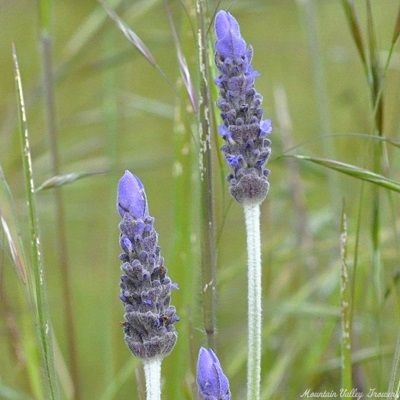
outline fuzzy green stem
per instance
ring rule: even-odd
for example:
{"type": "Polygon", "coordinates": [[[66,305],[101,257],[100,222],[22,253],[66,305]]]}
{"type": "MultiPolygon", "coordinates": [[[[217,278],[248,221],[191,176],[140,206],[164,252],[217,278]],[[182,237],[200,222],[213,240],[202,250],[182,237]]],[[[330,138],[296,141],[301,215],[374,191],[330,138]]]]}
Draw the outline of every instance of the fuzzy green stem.
{"type": "Polygon", "coordinates": [[[206,2],[203,0],[196,0],[196,11],[198,23],[198,48],[199,54],[200,76],[199,117],[200,151],[199,158],[201,200],[201,240],[202,246],[201,255],[202,275],[204,326],[208,341],[208,346],[215,349],[216,303],[216,251],[214,211],[213,206],[213,195],[211,145],[212,118],[211,109],[210,87],[209,84],[211,81],[209,69],[209,62],[207,36],[206,11],[206,2]]]}
{"type": "Polygon", "coordinates": [[[249,204],[243,206],[244,210],[247,240],[248,268],[248,353],[247,376],[247,400],[260,400],[261,369],[261,339],[262,317],[261,258],[260,219],[260,204],[249,204]]]}
{"type": "Polygon", "coordinates": [[[161,368],[162,358],[156,357],[157,358],[148,359],[143,362],[145,376],[146,386],[146,400],[161,400],[161,368]]]}
{"type": "Polygon", "coordinates": [[[349,281],[349,273],[346,259],[347,247],[347,226],[346,215],[343,211],[342,215],[341,230],[341,242],[340,246],[341,250],[341,265],[340,288],[341,312],[341,325],[342,329],[341,350],[341,379],[342,383],[341,387],[350,393],[353,387],[352,380],[352,369],[351,346],[352,308],[351,295],[349,281]]]}

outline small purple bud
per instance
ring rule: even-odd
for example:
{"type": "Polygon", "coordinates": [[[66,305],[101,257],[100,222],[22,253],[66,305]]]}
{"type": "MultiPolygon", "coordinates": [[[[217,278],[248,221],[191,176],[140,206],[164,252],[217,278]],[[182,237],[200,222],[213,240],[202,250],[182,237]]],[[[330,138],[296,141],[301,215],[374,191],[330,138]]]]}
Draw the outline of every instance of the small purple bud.
{"type": "Polygon", "coordinates": [[[201,347],[199,351],[197,367],[197,381],[199,393],[202,400],[231,400],[231,395],[229,386],[229,382],[223,371],[219,361],[213,350],[201,347]]]}
{"type": "Polygon", "coordinates": [[[226,140],[228,140],[232,139],[230,130],[229,129],[226,125],[221,125],[218,127],[218,131],[221,136],[226,140]]]}
{"type": "Polygon", "coordinates": [[[124,236],[121,236],[120,241],[120,245],[122,249],[125,253],[130,254],[133,250],[132,242],[130,241],[128,237],[124,236]]]}
{"type": "Polygon", "coordinates": [[[217,40],[216,44],[216,48],[219,54],[223,57],[229,57],[229,58],[245,56],[247,47],[245,42],[241,36],[239,24],[231,14],[221,9],[216,15],[215,20],[215,29],[217,40]]]}
{"type": "Polygon", "coordinates": [[[123,294],[121,293],[119,296],[120,300],[124,303],[129,303],[129,299],[123,294]]]}
{"type": "Polygon", "coordinates": [[[130,171],[126,170],[119,182],[118,188],[117,207],[120,216],[123,217],[125,213],[129,213],[134,219],[142,218],[148,214],[147,199],[142,182],[134,175],[130,171]]]}

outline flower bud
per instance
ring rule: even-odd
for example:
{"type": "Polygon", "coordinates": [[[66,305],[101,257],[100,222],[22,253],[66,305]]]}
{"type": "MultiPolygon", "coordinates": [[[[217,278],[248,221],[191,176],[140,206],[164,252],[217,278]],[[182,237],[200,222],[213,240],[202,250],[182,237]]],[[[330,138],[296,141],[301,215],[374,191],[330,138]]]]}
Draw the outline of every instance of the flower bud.
{"type": "Polygon", "coordinates": [[[231,395],[229,386],[229,382],[223,371],[219,361],[213,350],[201,347],[199,351],[197,367],[197,381],[199,394],[202,400],[231,400],[231,395]]]}

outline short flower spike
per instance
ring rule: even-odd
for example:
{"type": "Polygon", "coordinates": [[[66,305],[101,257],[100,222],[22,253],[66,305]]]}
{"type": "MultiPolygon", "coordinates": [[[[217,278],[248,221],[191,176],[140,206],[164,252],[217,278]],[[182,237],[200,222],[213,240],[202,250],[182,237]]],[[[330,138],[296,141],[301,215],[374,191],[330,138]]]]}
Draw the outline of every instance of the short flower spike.
{"type": "Polygon", "coordinates": [[[197,367],[197,381],[199,393],[202,400],[231,400],[231,395],[229,386],[229,382],[223,371],[219,361],[213,350],[201,347],[199,351],[197,367]]]}
{"type": "Polygon", "coordinates": [[[217,103],[220,110],[223,123],[219,128],[219,132],[225,142],[221,149],[231,170],[228,178],[231,194],[240,204],[260,204],[267,195],[269,187],[268,177],[269,171],[265,166],[271,153],[270,140],[266,137],[272,132],[272,125],[270,119],[263,119],[262,97],[254,88],[255,79],[259,74],[253,68],[251,64],[253,51],[242,38],[239,25],[235,18],[228,12],[221,10],[216,14],[215,23],[216,42],[215,47],[215,61],[220,74],[215,81],[219,89],[220,96],[217,103]]]}
{"type": "Polygon", "coordinates": [[[120,231],[120,246],[123,252],[120,256],[122,273],[120,281],[120,299],[125,307],[124,324],[125,341],[133,354],[141,359],[164,358],[173,348],[177,338],[174,323],[179,320],[174,307],[170,305],[171,292],[178,287],[167,275],[167,271],[158,244],[158,235],[153,225],[154,219],[148,214],[148,206],[145,192],[142,181],[127,170],[119,182],[118,191],[117,208],[122,219],[119,225],[120,231]]]}

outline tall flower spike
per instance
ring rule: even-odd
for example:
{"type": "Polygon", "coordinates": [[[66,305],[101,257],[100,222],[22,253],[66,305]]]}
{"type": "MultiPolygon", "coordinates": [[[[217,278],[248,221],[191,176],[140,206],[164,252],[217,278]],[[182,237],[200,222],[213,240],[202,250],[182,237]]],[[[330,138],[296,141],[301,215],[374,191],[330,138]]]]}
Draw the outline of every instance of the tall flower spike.
{"type": "Polygon", "coordinates": [[[268,180],[269,170],[264,167],[271,153],[270,140],[266,137],[272,132],[272,125],[270,119],[262,119],[263,111],[261,107],[262,97],[254,88],[255,79],[259,74],[253,68],[251,64],[253,52],[241,36],[239,24],[231,14],[222,10],[216,14],[215,23],[216,40],[215,47],[216,52],[215,56],[216,64],[220,74],[215,81],[219,89],[220,97],[217,103],[220,110],[223,123],[218,129],[225,142],[221,149],[231,170],[228,179],[232,196],[241,204],[260,204],[265,198],[268,192],[269,186],[268,180]]]}
{"type": "Polygon", "coordinates": [[[178,286],[168,278],[163,258],[160,254],[160,249],[158,245],[158,235],[153,226],[154,220],[148,213],[148,206],[145,192],[142,182],[128,170],[119,181],[117,204],[117,209],[122,219],[119,225],[120,231],[120,245],[123,252],[120,256],[122,273],[120,284],[120,298],[123,303],[125,311],[123,324],[125,336],[125,341],[133,354],[141,359],[162,358],[168,354],[174,346],[177,338],[174,324],[178,319],[174,307],[170,305],[170,292],[178,286]]]}
{"type": "Polygon", "coordinates": [[[219,361],[213,350],[201,347],[199,351],[197,367],[197,378],[198,390],[202,400],[231,400],[231,395],[229,386],[229,382],[223,371],[219,361]]]}

